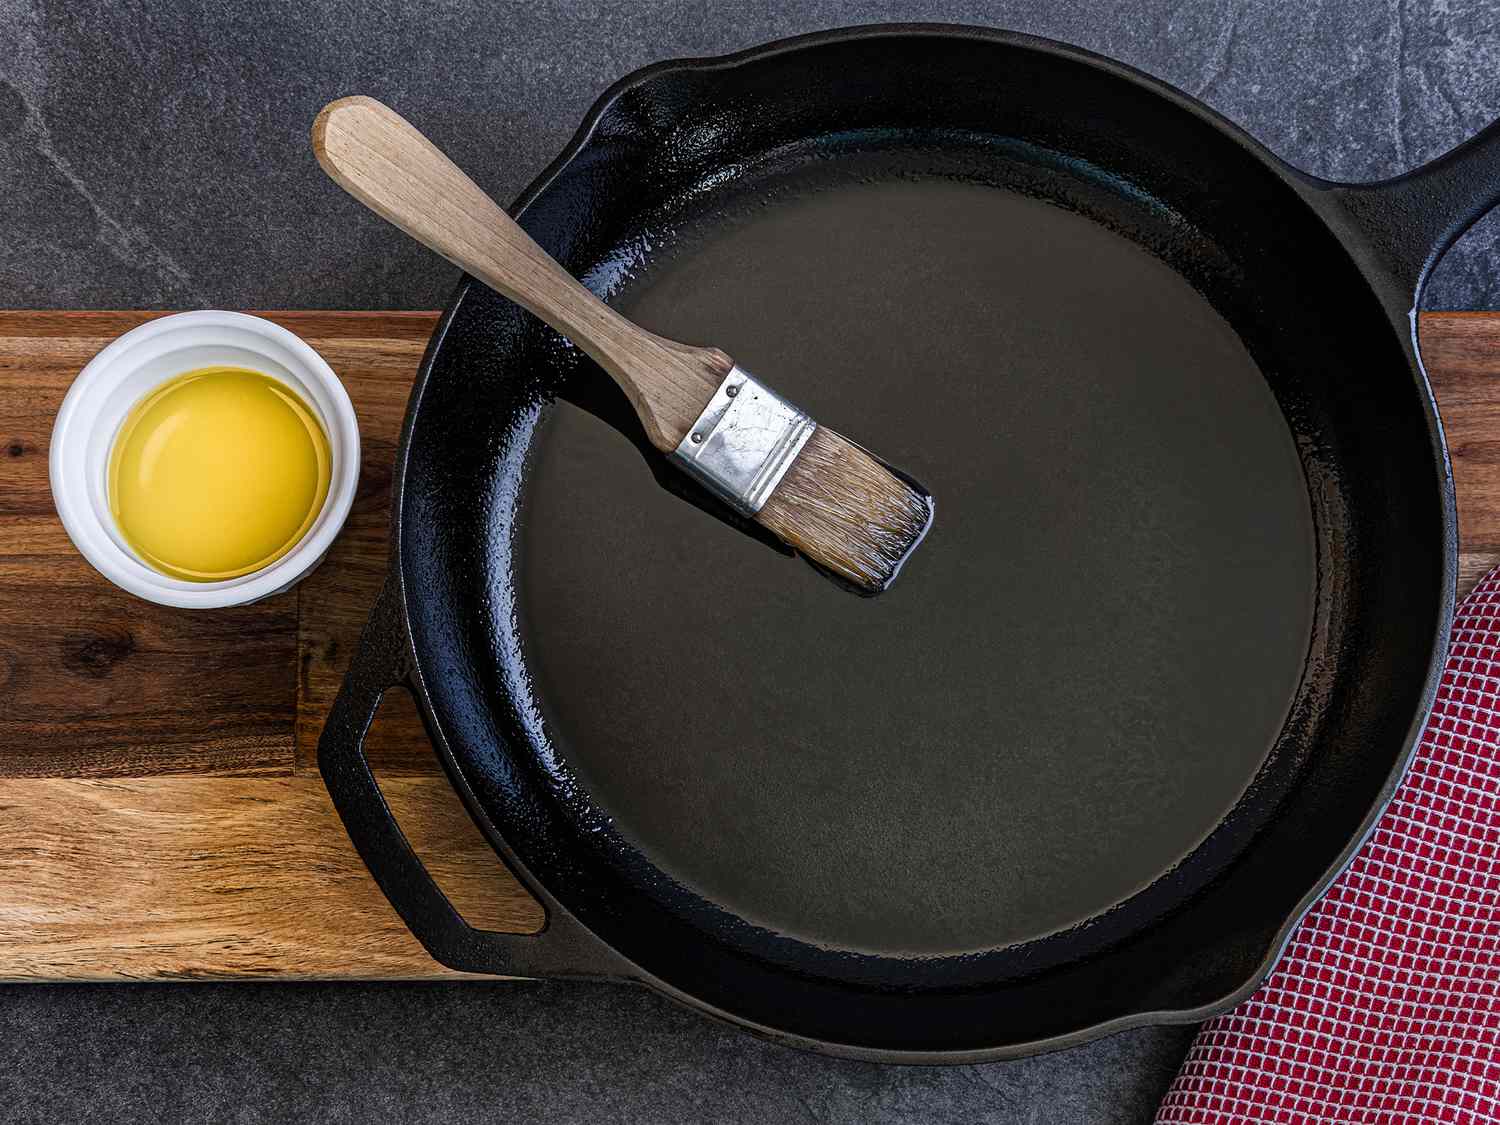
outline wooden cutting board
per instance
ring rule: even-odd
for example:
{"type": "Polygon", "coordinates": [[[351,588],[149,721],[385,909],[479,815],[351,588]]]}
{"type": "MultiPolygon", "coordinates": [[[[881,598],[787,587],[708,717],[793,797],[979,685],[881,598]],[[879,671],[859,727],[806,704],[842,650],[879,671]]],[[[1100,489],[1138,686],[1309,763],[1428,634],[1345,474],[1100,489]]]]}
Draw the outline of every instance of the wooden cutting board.
{"type": "MultiPolygon", "coordinates": [[[[135,601],[102,579],[75,553],[54,513],[48,485],[47,450],[52,419],[74,374],[109,340],[155,314],[135,312],[0,312],[0,898],[0,980],[410,978],[461,977],[433,962],[403,928],[350,845],[316,773],[316,738],[384,569],[389,473],[410,382],[436,320],[436,313],[273,313],[270,317],[309,341],[343,378],[359,415],[364,457],[359,495],[348,524],[323,566],[293,591],[251,607],[202,614],[135,601]]],[[[459,910],[476,926],[524,932],[538,928],[542,912],[483,842],[442,775],[408,697],[398,691],[389,696],[368,745],[382,788],[414,845],[459,910]]],[[[1443,411],[1457,480],[1463,551],[1461,593],[1500,560],[1500,314],[1448,313],[1423,317],[1423,353],[1443,411]]]]}

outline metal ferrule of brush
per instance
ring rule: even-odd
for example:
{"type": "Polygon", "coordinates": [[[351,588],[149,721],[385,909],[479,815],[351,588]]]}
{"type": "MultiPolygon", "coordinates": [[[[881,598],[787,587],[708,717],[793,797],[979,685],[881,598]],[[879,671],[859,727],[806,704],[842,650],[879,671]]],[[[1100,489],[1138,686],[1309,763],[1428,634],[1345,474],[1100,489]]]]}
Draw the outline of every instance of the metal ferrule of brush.
{"type": "Polygon", "coordinates": [[[794,406],[736,364],[721,383],[707,405],[671,455],[679,467],[745,516],[754,516],[766,502],[817,427],[804,410],[794,406]]]}

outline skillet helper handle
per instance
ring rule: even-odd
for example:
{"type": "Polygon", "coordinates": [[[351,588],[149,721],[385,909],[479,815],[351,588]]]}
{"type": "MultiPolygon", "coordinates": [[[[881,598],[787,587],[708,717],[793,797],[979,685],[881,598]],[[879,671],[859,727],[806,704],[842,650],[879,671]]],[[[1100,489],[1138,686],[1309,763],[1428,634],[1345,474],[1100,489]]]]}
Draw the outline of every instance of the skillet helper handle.
{"type": "Polygon", "coordinates": [[[385,800],[364,753],[363,742],[386,690],[409,683],[407,639],[399,598],[388,579],[365,626],[357,650],[321,734],[318,755],[320,773],[353,844],[386,897],[412,933],[436,960],[453,969],[500,976],[617,978],[622,975],[605,945],[554,904],[544,901],[548,917],[543,929],[532,935],[474,929],[457,912],[412,849],[385,800]]]}
{"type": "Polygon", "coordinates": [[[333,101],[320,112],[311,130],[314,152],[326,173],[350,194],[407,234],[537,316],[585,351],[624,389],[654,446],[665,452],[675,450],[733,365],[729,357],[716,349],[691,346],[657,336],[623,318],[570,275],[497,204],[426,137],[397,113],[372,98],[356,96],[333,101]]]}

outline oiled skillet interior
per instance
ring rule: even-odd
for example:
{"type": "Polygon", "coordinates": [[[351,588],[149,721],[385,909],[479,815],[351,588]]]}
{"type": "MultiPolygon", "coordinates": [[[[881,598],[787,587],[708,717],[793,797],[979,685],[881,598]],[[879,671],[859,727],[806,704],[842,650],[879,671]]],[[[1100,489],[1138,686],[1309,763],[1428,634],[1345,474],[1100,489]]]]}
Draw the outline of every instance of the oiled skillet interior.
{"type": "Polygon", "coordinates": [[[1346,843],[1400,751],[1428,652],[1439,516],[1421,410],[1382,313],[1348,261],[1287,188],[1213,130],[1109,76],[990,43],[859,42],[633,91],[605,117],[593,153],[534,203],[526,222],[543,243],[653,326],[691,336],[695,324],[819,413],[926,479],[940,499],[936,536],[887,598],[864,604],[659,492],[624,441],[552,394],[601,407],[597,373],[512,308],[473,288],[462,295],[417,403],[404,473],[400,552],[422,681],[459,773],[530,870],[602,937],[669,984],[754,1021],[823,1040],[911,1051],[1029,1043],[1132,1013],[1203,1005],[1244,984],[1296,903],[1346,843]],[[927,689],[919,722],[838,652],[896,652],[869,642],[892,631],[927,689]],[[940,539],[961,511],[984,564],[972,575],[940,539]],[[778,682],[768,635],[799,640],[799,677],[778,682]],[[955,256],[983,300],[937,300],[955,256]],[[822,208],[848,209],[885,242],[853,236],[822,208]],[[1113,909],[1100,912],[1211,832],[1182,862],[1113,909]],[[1021,255],[1035,285],[993,268],[1007,254],[1021,255]],[[765,265],[786,253],[799,275],[781,286],[765,265]],[[877,391],[856,398],[860,362],[878,370],[877,391]],[[746,271],[738,281],[694,270],[732,261],[746,271]],[[1050,380],[1022,396],[1015,382],[1040,369],[1050,380]],[[931,439],[946,420],[961,431],[947,448],[931,439]],[[785,247],[786,227],[827,252],[785,247]],[[819,292],[820,306],[788,296],[795,283],[819,292]],[[932,687],[956,680],[967,690],[933,701],[932,687]],[[1110,680],[1154,666],[1123,693],[1110,680]],[[944,243],[944,257],[914,253],[929,238],[944,243]],[[853,700],[864,737],[846,741],[853,700]],[[1089,298],[1060,316],[1067,289],[1089,298]]]}
{"type": "Polygon", "coordinates": [[[1157,879],[1202,840],[1241,796],[1279,734],[1307,654],[1315,580],[1311,515],[1296,449],[1271,392],[1232,329],[1185,280],[1127,239],[1056,205],[975,184],[835,176],[824,164],[778,176],[666,240],[618,299],[644,325],[677,338],[715,342],[814,412],[910,471],[938,497],[940,520],[901,581],[882,598],[858,600],[660,490],[630,445],[579,409],[551,411],[535,446],[519,535],[525,646],[558,750],[618,828],[675,878],[754,924],[827,946],[885,953],[958,953],[1029,941],[1090,919],[1157,879]]]}

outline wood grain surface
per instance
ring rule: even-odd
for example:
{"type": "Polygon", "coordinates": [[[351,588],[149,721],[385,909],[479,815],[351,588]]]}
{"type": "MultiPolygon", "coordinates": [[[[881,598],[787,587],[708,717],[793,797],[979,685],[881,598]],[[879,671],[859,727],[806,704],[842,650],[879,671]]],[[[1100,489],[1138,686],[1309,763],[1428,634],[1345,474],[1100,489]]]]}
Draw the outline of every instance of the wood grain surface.
{"type": "MultiPolygon", "coordinates": [[[[287,595],[235,611],[196,613],[148,605],[117,592],[74,553],[52,510],[46,463],[51,419],[77,370],[110,339],[153,315],[139,312],[0,312],[0,826],[0,979],[432,978],[455,976],[428,958],[387,905],[344,835],[316,773],[316,737],[384,568],[389,471],[411,379],[437,315],[429,313],[267,313],[313,344],[345,380],[358,412],[365,456],[358,498],[345,531],[321,568],[287,595]]],[[[541,911],[484,844],[438,768],[408,697],[391,693],[369,741],[382,787],[415,846],[462,913],[476,925],[527,933],[542,924],[541,911]]],[[[1423,355],[1440,401],[1454,462],[1463,546],[1461,593],[1500,560],[1500,314],[1432,314],[1422,320],[1423,355]]]]}
{"type": "MultiPolygon", "coordinates": [[[[253,606],[213,614],[170,609],[130,598],[99,577],[74,551],[53,511],[46,472],[51,420],[77,370],[110,339],[151,317],[144,313],[0,312],[0,702],[0,819],[7,841],[0,853],[0,979],[425,978],[456,976],[428,958],[387,904],[349,843],[316,772],[316,738],[384,569],[390,469],[411,381],[437,314],[266,313],[310,342],[338,372],[353,396],[364,448],[360,485],[350,520],[322,566],[291,592],[253,606]]],[[[372,759],[388,801],[441,886],[472,924],[523,933],[540,927],[543,912],[492,854],[443,777],[406,692],[389,694],[371,734],[372,759]]]]}

